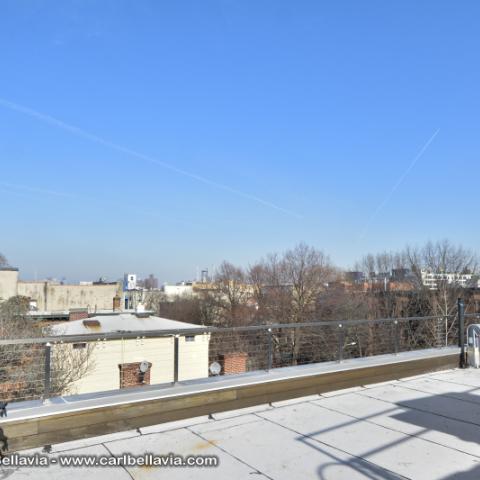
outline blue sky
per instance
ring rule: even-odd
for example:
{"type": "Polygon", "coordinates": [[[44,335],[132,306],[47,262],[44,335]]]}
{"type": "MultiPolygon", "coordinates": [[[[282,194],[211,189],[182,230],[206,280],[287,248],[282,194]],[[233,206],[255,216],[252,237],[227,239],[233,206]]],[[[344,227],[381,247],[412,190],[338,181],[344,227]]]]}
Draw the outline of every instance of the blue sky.
{"type": "Polygon", "coordinates": [[[52,276],[76,280],[106,276],[114,280],[125,271],[157,274],[162,282],[194,277],[196,268],[211,267],[226,259],[246,265],[271,251],[282,251],[302,240],[324,250],[338,265],[348,267],[364,253],[445,238],[476,249],[480,228],[476,220],[480,141],[479,2],[429,1],[219,1],[6,1],[0,3],[0,232],[0,249],[26,278],[52,276]]]}

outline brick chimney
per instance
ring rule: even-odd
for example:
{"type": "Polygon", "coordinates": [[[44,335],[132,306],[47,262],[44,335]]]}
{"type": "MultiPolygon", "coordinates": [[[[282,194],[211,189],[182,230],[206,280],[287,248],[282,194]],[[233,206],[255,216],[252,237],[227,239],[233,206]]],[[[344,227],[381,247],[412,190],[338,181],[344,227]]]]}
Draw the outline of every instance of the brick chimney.
{"type": "Polygon", "coordinates": [[[233,374],[243,373],[247,371],[247,362],[248,354],[243,352],[232,352],[220,356],[220,362],[222,365],[222,372],[224,375],[233,374]]]}
{"type": "Polygon", "coordinates": [[[120,375],[120,388],[125,388],[146,385],[150,385],[150,377],[151,363],[149,363],[148,369],[144,374],[140,370],[140,366],[141,362],[136,362],[132,363],[125,363],[119,365],[120,375]]]}
{"type": "Polygon", "coordinates": [[[113,297],[113,311],[120,311],[121,309],[121,298],[119,295],[115,295],[117,296],[113,297]]]}
{"type": "Polygon", "coordinates": [[[88,309],[86,308],[75,308],[69,310],[69,321],[79,320],[84,319],[88,319],[88,309]]]}

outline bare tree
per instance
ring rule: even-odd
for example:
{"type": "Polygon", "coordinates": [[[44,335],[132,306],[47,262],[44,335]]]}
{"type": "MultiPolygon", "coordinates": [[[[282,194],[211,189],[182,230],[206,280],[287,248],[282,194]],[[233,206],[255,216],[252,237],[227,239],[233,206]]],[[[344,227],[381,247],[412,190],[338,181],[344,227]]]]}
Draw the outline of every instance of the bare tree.
{"type": "Polygon", "coordinates": [[[409,267],[413,274],[419,294],[423,297],[423,303],[428,305],[429,315],[438,315],[444,319],[444,326],[443,333],[445,337],[445,343],[448,343],[448,338],[456,324],[453,316],[456,311],[456,304],[459,297],[464,296],[464,283],[457,280],[463,274],[476,275],[478,268],[478,259],[475,253],[459,245],[455,245],[446,239],[435,243],[429,242],[422,247],[412,247],[408,246],[405,250],[405,255],[409,263],[409,267]],[[424,285],[422,272],[437,274],[434,287],[424,285]],[[448,279],[446,274],[458,275],[448,279]],[[442,278],[438,274],[445,274],[442,278]]]}
{"type": "Polygon", "coordinates": [[[171,319],[189,323],[205,325],[215,325],[219,317],[218,304],[215,294],[208,289],[202,289],[194,293],[194,295],[179,295],[173,298],[169,298],[162,292],[153,290],[148,292],[145,297],[145,305],[147,309],[152,310],[159,316],[171,319]]]}
{"type": "Polygon", "coordinates": [[[228,262],[224,261],[217,270],[215,281],[216,298],[221,311],[223,311],[223,324],[227,327],[249,322],[246,317],[247,313],[247,301],[252,295],[252,291],[246,281],[246,275],[243,269],[228,262]]]}
{"type": "MultiPolygon", "coordinates": [[[[271,254],[249,268],[247,277],[252,289],[257,308],[256,319],[262,323],[301,323],[315,320],[317,315],[317,301],[320,293],[326,290],[327,284],[335,272],[329,258],[321,251],[304,243],[300,243],[292,249],[286,251],[283,255],[271,254]]],[[[307,341],[301,328],[297,328],[286,331],[275,330],[273,334],[276,352],[283,358],[288,354],[287,363],[298,363],[301,347],[303,340],[307,341]]]]}
{"type": "Polygon", "coordinates": [[[39,329],[35,327],[31,319],[27,316],[27,312],[29,311],[30,299],[24,296],[14,296],[0,303],[0,338],[8,339],[33,337],[38,335],[39,329]]]}
{"type": "Polygon", "coordinates": [[[252,288],[252,294],[256,304],[256,318],[261,323],[287,323],[291,321],[293,304],[292,303],[292,286],[286,276],[286,272],[283,258],[276,254],[270,254],[264,259],[250,267],[248,271],[248,280],[252,288]]]}
{"type": "MultiPolygon", "coordinates": [[[[18,400],[32,398],[37,398],[44,394],[44,377],[45,350],[43,344],[17,344],[0,346],[0,394],[3,400],[18,400]]],[[[72,385],[94,367],[91,356],[94,346],[92,345],[80,350],[74,350],[71,345],[65,344],[52,347],[52,383],[50,393],[56,395],[68,392],[72,385]]],[[[30,298],[17,296],[0,303],[0,338],[8,339],[35,338],[49,335],[49,328],[37,323],[28,314],[30,298]]]]}
{"type": "Polygon", "coordinates": [[[386,316],[438,316],[439,321],[424,322],[424,325],[429,325],[429,331],[425,330],[424,335],[429,335],[433,338],[438,338],[439,343],[448,343],[449,336],[451,337],[456,324],[455,318],[457,298],[461,296],[469,299],[465,287],[464,274],[472,274],[472,281],[477,280],[478,261],[475,253],[461,246],[455,245],[446,240],[435,242],[429,242],[419,247],[408,246],[400,252],[384,252],[376,255],[370,254],[364,257],[358,264],[362,271],[372,271],[373,267],[375,272],[390,273],[393,268],[402,268],[409,271],[408,280],[411,286],[408,293],[385,291],[369,292],[369,296],[376,300],[371,304],[372,312],[377,311],[377,315],[386,316]],[[425,274],[432,274],[433,283],[428,284],[425,280],[425,274]]]}
{"type": "Polygon", "coordinates": [[[284,277],[292,287],[292,301],[293,305],[291,322],[295,323],[310,320],[315,313],[315,307],[316,301],[321,291],[325,289],[333,272],[333,268],[328,257],[321,251],[302,243],[284,253],[283,262],[284,277]]]}
{"type": "Polygon", "coordinates": [[[422,270],[434,273],[439,273],[472,274],[477,272],[478,268],[478,260],[477,256],[474,252],[459,245],[454,245],[448,240],[443,240],[435,243],[429,242],[422,247],[415,247],[407,246],[404,254],[411,270],[416,277],[419,283],[423,282],[421,274],[422,270]]]}
{"type": "Polygon", "coordinates": [[[0,268],[5,267],[7,267],[9,264],[6,257],[1,253],[0,254],[0,268]]]}
{"type": "Polygon", "coordinates": [[[370,278],[376,274],[385,274],[389,273],[394,269],[407,268],[408,260],[405,251],[393,252],[384,251],[376,254],[370,253],[366,255],[358,262],[355,265],[356,270],[364,272],[370,278]]]}
{"type": "Polygon", "coordinates": [[[53,396],[66,395],[64,394],[75,393],[75,383],[93,371],[97,366],[94,360],[93,352],[97,347],[96,343],[92,342],[86,342],[83,348],[75,348],[74,344],[66,344],[62,343],[54,345],[52,349],[51,360],[52,369],[51,370],[51,377],[50,394],[53,396]]]}
{"type": "MultiPolygon", "coordinates": [[[[302,243],[301,243],[292,249],[285,252],[282,262],[282,269],[284,273],[284,278],[291,286],[292,297],[291,322],[297,323],[315,320],[317,299],[322,291],[326,288],[334,270],[328,257],[322,251],[302,243]]],[[[292,359],[293,365],[297,363],[302,341],[303,330],[299,328],[291,329],[290,335],[290,339],[292,346],[292,359]]]]}

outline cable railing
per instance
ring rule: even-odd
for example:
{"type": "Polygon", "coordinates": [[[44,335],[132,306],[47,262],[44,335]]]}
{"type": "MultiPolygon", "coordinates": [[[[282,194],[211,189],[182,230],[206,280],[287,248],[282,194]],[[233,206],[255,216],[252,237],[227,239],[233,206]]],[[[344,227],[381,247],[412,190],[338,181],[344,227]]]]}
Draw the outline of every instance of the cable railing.
{"type": "MultiPolygon", "coordinates": [[[[458,344],[458,315],[310,322],[287,324],[253,325],[227,328],[202,326],[173,330],[129,331],[49,336],[34,338],[0,339],[0,401],[13,402],[52,399],[56,397],[104,392],[139,387],[169,385],[221,376],[244,374],[259,371],[268,371],[279,368],[327,362],[342,362],[350,359],[389,354],[395,355],[405,351],[446,347],[458,344]]],[[[480,314],[461,315],[464,323],[474,322],[480,314]]]]}

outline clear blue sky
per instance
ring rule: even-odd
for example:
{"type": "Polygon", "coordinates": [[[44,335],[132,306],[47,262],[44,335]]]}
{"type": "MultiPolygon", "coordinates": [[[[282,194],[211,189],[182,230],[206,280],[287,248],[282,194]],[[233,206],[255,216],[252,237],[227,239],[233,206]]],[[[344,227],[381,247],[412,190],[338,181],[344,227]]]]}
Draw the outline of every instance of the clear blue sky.
{"type": "Polygon", "coordinates": [[[282,251],[302,240],[324,250],[341,266],[349,267],[363,253],[445,238],[476,249],[480,230],[477,220],[480,138],[480,32],[478,28],[480,5],[477,1],[232,1],[10,1],[0,3],[0,232],[0,249],[25,277],[66,276],[68,280],[91,279],[103,274],[114,280],[125,271],[157,274],[161,281],[194,277],[196,267],[209,267],[225,258],[244,265],[271,251],[282,251]]]}

